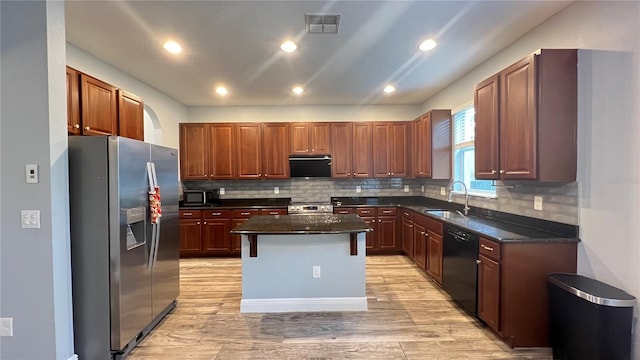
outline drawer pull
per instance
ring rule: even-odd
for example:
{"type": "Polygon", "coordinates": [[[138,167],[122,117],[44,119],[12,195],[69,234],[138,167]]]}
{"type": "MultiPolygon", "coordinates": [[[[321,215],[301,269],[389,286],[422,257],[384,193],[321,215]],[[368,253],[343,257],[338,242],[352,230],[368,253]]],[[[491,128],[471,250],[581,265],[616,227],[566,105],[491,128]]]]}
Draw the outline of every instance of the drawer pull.
{"type": "Polygon", "coordinates": [[[194,214],[190,212],[186,212],[184,213],[183,214],[183,215],[187,216],[191,216],[194,214]]]}
{"type": "Polygon", "coordinates": [[[198,220],[197,225],[200,225],[200,222],[198,220]]]}
{"type": "Polygon", "coordinates": [[[486,250],[488,251],[492,251],[495,250],[491,247],[489,247],[483,244],[481,244],[481,247],[486,250]]]}
{"type": "Polygon", "coordinates": [[[405,212],[404,215],[406,216],[410,216],[410,214],[405,212]]]}
{"type": "Polygon", "coordinates": [[[481,264],[481,260],[477,259],[479,260],[476,260],[477,265],[478,264],[481,264]]]}
{"type": "Polygon", "coordinates": [[[413,227],[413,225],[409,225],[409,227],[413,227]]]}
{"type": "Polygon", "coordinates": [[[273,212],[269,212],[269,215],[278,215],[278,212],[276,211],[271,211],[273,212]]]}
{"type": "Polygon", "coordinates": [[[219,212],[214,212],[213,211],[212,216],[218,216],[222,214],[219,212]]]}
{"type": "Polygon", "coordinates": [[[208,223],[205,221],[202,223],[206,225],[208,223]]]}
{"type": "Polygon", "coordinates": [[[247,212],[242,212],[241,215],[248,215],[251,213],[247,212]]]}
{"type": "Polygon", "coordinates": [[[383,212],[384,214],[388,214],[392,212],[391,210],[384,210],[383,212]]]}
{"type": "Polygon", "coordinates": [[[89,125],[88,127],[87,125],[84,129],[87,131],[91,130],[90,129],[89,125]]]}
{"type": "Polygon", "coordinates": [[[79,129],[80,127],[80,125],[79,124],[75,124],[74,127],[74,128],[79,129]]]}

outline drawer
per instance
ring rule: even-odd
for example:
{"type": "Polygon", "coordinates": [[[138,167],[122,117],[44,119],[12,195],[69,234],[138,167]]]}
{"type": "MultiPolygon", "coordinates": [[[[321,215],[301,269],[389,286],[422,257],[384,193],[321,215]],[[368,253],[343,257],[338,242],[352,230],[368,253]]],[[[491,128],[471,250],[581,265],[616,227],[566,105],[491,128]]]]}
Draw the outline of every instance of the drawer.
{"type": "Polygon", "coordinates": [[[287,209],[264,209],[260,210],[260,215],[287,215],[288,213],[287,209]]]}
{"type": "Polygon", "coordinates": [[[443,235],[443,223],[437,220],[427,217],[426,220],[426,228],[440,235],[443,235]]]}
{"type": "Polygon", "coordinates": [[[344,208],[340,207],[342,208],[334,208],[333,213],[336,214],[352,214],[356,213],[354,208],[344,208]]]}
{"type": "Polygon", "coordinates": [[[202,216],[205,219],[226,218],[231,218],[231,211],[229,210],[204,210],[202,216]]]}
{"type": "Polygon", "coordinates": [[[201,210],[179,210],[179,218],[184,219],[200,219],[201,217],[201,210]]]}
{"type": "Polygon", "coordinates": [[[501,252],[501,248],[500,244],[490,240],[481,237],[479,241],[479,253],[499,262],[500,260],[501,252]]]}
{"type": "Polygon", "coordinates": [[[261,210],[255,209],[235,209],[237,210],[233,210],[233,217],[234,219],[241,218],[249,218],[253,216],[259,215],[260,211],[261,210]]]}
{"type": "Polygon", "coordinates": [[[361,216],[375,216],[376,213],[376,209],[374,208],[356,208],[356,213],[361,216]]]}
{"type": "Polygon", "coordinates": [[[409,220],[413,220],[413,211],[405,209],[400,209],[401,215],[403,219],[409,220]]]}
{"type": "Polygon", "coordinates": [[[380,216],[397,216],[397,208],[393,207],[389,207],[391,208],[378,208],[377,211],[377,215],[380,216]]]}

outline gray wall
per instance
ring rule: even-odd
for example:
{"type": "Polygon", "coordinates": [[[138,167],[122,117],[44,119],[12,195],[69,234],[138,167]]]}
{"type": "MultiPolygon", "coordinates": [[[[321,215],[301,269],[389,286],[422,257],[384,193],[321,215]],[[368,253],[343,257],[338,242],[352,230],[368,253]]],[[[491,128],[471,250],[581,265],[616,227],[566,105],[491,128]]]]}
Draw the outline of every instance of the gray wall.
{"type": "Polygon", "coordinates": [[[1,1],[0,5],[1,19],[1,63],[0,162],[2,166],[0,177],[0,282],[2,286],[0,297],[0,317],[12,317],[14,322],[14,336],[0,338],[0,359],[69,359],[73,354],[69,236],[66,116],[64,10],[64,2],[13,2],[1,1]],[[39,209],[41,213],[41,229],[22,229],[20,225],[20,209],[39,209]],[[39,165],[40,179],[38,184],[25,184],[25,164],[34,163],[39,165]]]}

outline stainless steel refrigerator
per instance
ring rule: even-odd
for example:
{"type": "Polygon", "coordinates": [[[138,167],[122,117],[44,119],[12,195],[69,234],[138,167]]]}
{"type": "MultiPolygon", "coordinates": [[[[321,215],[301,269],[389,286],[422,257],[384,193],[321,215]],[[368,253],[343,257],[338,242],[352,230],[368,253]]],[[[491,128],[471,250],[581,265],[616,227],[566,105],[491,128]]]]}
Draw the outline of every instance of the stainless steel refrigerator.
{"type": "Polygon", "coordinates": [[[178,156],[177,150],[117,136],[71,136],[69,140],[69,166],[73,304],[75,349],[80,359],[104,359],[125,357],[146,334],[169,312],[175,307],[179,289],[178,156]]]}

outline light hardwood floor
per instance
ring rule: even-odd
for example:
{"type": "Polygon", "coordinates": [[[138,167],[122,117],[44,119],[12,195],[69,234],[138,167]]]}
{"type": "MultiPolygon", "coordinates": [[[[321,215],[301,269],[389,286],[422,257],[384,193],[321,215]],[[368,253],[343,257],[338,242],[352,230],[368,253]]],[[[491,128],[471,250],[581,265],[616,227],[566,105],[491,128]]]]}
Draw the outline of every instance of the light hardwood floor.
{"type": "Polygon", "coordinates": [[[547,348],[511,350],[476,320],[457,309],[446,294],[404,256],[368,256],[366,261],[368,312],[249,314],[239,313],[241,294],[241,259],[181,259],[181,292],[177,308],[131,353],[130,360],[193,359],[279,359],[303,359],[314,360],[339,359],[552,359],[551,350],[547,348]]]}

